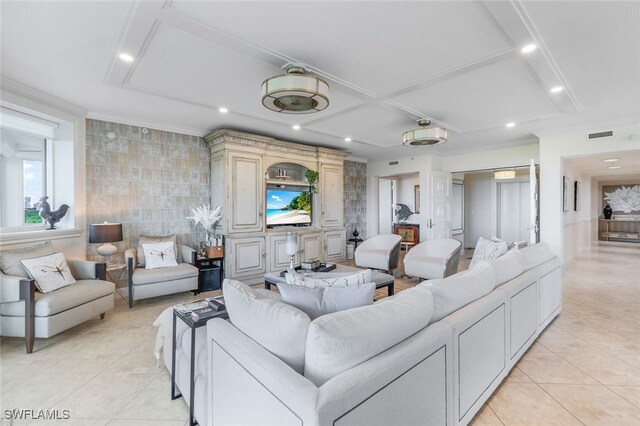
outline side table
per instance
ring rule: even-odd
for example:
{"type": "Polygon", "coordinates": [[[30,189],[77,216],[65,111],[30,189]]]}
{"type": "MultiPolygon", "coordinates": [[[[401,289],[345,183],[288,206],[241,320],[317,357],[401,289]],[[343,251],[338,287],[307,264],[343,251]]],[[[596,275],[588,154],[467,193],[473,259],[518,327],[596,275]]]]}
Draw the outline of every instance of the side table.
{"type": "Polygon", "coordinates": [[[224,275],[224,257],[209,258],[198,256],[195,261],[195,266],[199,269],[198,280],[198,292],[203,292],[207,291],[220,290],[222,289],[222,282],[224,275]]]}
{"type": "Polygon", "coordinates": [[[111,264],[106,267],[106,279],[113,282],[116,288],[116,292],[126,301],[128,301],[122,293],[118,285],[126,269],[127,269],[127,265],[123,263],[117,263],[115,264],[111,264]]]}
{"type": "MultiPolygon", "coordinates": [[[[191,302],[181,305],[175,305],[173,311],[172,349],[171,384],[171,399],[174,400],[183,395],[177,392],[176,379],[176,323],[178,318],[190,327],[191,336],[189,382],[190,389],[189,396],[189,425],[195,425],[194,416],[194,396],[195,354],[196,329],[206,325],[208,321],[214,318],[229,319],[227,312],[224,308],[216,312],[211,312],[196,319],[192,316],[192,312],[179,309],[180,306],[191,305],[206,301],[209,299],[204,299],[199,301],[191,302]]],[[[195,309],[196,312],[202,311],[202,309],[195,309]]]]}

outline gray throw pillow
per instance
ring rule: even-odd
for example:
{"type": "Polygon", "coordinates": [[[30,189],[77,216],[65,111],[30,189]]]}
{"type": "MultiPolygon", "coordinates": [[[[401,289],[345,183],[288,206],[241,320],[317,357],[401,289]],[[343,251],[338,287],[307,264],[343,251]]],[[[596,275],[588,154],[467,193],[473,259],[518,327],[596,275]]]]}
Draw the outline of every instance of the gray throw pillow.
{"type": "Polygon", "coordinates": [[[41,244],[24,248],[9,250],[4,250],[0,252],[0,267],[5,275],[30,278],[26,270],[22,265],[21,260],[41,257],[51,255],[55,253],[52,243],[48,241],[41,244]]]}
{"type": "Polygon", "coordinates": [[[326,314],[337,312],[353,308],[370,305],[373,303],[373,297],[375,290],[375,283],[367,283],[355,286],[341,287],[331,287],[311,288],[293,284],[279,283],[278,286],[283,302],[293,306],[306,313],[312,320],[326,314]]]}

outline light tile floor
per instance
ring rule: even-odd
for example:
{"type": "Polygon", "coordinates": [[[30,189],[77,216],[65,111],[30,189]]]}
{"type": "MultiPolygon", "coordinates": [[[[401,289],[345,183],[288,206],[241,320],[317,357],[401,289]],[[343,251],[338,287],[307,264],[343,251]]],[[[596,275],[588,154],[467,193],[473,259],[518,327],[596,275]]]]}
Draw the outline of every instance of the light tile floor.
{"type": "MultiPolygon", "coordinates": [[[[632,249],[601,247],[579,255],[566,265],[564,283],[564,310],[525,355],[475,418],[473,425],[570,425],[574,424],[613,425],[640,425],[640,272],[640,247],[632,249]]],[[[4,409],[19,408],[70,410],[70,421],[14,421],[15,425],[29,424],[100,425],[184,425],[189,414],[182,398],[170,401],[170,378],[164,368],[157,368],[153,352],[155,332],[152,322],[168,305],[194,299],[190,292],[138,302],[131,311],[120,296],[115,296],[116,308],[102,320],[93,320],[51,338],[36,340],[35,353],[26,356],[22,339],[4,338],[0,341],[0,415],[4,418],[4,409]]],[[[418,280],[399,277],[396,281],[396,292],[414,286],[418,280]]],[[[469,260],[461,259],[460,270],[466,269],[469,260]]],[[[376,298],[385,297],[386,291],[376,292],[376,298]]],[[[1,424],[11,424],[3,419],[1,424]]]]}

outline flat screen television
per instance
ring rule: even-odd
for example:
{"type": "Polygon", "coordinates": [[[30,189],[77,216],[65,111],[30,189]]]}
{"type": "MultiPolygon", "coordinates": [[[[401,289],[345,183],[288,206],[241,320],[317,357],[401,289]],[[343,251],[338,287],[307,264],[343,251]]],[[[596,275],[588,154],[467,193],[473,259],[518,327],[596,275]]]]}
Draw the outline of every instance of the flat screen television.
{"type": "Polygon", "coordinates": [[[288,188],[267,188],[266,213],[268,227],[287,226],[310,226],[312,222],[312,195],[308,188],[288,188]]]}

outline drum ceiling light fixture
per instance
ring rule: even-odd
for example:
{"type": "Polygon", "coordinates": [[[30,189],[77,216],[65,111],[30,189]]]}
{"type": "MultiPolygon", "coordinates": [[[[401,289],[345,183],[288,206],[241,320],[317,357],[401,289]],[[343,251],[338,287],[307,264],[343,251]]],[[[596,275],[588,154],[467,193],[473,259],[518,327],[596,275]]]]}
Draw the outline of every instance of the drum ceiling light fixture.
{"type": "Polygon", "coordinates": [[[295,65],[291,65],[287,67],[285,74],[274,76],[266,80],[262,84],[262,102],[265,107],[273,111],[284,113],[298,114],[318,112],[327,108],[329,104],[329,87],[328,83],[319,77],[307,74],[302,66],[295,65]]]}
{"type": "Polygon", "coordinates": [[[432,121],[425,119],[421,119],[417,121],[420,128],[407,131],[403,133],[403,146],[412,146],[416,147],[423,146],[433,146],[445,143],[447,140],[447,129],[439,128],[428,128],[432,121]]]}

